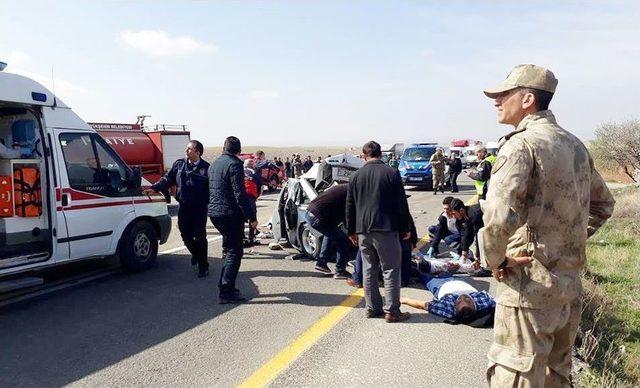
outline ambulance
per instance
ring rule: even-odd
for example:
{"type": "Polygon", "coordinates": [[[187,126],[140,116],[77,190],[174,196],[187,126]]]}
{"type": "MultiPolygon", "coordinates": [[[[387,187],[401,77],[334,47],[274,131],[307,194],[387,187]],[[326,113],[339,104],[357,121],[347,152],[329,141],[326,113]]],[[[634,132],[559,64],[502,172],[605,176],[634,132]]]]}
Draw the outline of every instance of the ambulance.
{"type": "Polygon", "coordinates": [[[171,220],[163,197],[142,196],[142,187],[150,185],[142,177],[139,168],[130,168],[101,136],[50,91],[32,79],[2,71],[4,64],[0,63],[0,277],[27,271],[31,271],[76,261],[117,255],[125,267],[134,271],[147,269],[155,263],[159,245],[167,241],[171,227],[171,220]]]}

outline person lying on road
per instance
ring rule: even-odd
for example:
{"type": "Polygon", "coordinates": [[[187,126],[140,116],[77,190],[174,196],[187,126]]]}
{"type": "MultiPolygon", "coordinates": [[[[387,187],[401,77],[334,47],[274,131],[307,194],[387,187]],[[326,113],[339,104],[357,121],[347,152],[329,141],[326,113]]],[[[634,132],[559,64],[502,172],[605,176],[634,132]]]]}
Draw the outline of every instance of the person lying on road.
{"type": "Polygon", "coordinates": [[[448,263],[436,260],[420,260],[418,267],[421,273],[420,278],[425,287],[433,294],[434,299],[430,302],[407,298],[401,298],[401,303],[419,309],[425,310],[432,314],[440,316],[458,323],[469,324],[480,318],[493,313],[495,306],[495,300],[485,291],[479,291],[468,283],[458,277],[453,277],[451,272],[457,270],[456,264],[448,263]]]}

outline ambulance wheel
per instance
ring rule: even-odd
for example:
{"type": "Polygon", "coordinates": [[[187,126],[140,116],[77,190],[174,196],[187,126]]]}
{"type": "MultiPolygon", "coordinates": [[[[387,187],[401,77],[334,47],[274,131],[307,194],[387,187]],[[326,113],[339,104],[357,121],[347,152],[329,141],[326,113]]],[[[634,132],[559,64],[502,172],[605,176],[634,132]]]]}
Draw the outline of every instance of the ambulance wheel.
{"type": "Polygon", "coordinates": [[[128,228],[121,240],[120,253],[120,258],[123,266],[128,270],[134,272],[142,271],[151,268],[155,263],[158,251],[158,239],[157,234],[152,225],[145,221],[139,221],[128,228]]]}

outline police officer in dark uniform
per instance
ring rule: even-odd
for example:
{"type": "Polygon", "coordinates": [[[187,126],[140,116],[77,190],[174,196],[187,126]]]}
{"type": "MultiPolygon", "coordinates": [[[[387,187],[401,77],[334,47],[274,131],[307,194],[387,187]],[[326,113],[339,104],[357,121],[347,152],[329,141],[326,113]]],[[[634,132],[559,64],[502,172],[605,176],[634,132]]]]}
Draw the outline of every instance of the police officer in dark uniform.
{"type": "Polygon", "coordinates": [[[165,191],[174,186],[176,187],[176,199],[179,204],[178,219],[178,226],[183,241],[192,256],[191,261],[192,265],[198,264],[198,277],[202,278],[208,276],[208,244],[206,237],[207,208],[209,200],[209,188],[208,177],[209,163],[202,159],[203,144],[196,140],[190,140],[185,150],[186,157],[175,161],[172,167],[159,181],[143,192],[148,195],[153,192],[165,191]]]}

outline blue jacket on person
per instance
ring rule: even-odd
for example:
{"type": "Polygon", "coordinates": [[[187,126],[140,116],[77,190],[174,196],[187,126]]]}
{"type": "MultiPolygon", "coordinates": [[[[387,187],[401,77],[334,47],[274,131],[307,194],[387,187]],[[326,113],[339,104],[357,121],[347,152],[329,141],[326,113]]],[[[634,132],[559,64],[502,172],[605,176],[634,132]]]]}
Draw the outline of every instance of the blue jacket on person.
{"type": "Polygon", "coordinates": [[[208,215],[211,217],[224,217],[256,220],[256,214],[254,208],[251,206],[245,190],[244,181],[244,169],[242,161],[236,156],[225,151],[221,156],[216,159],[211,165],[209,169],[209,196],[208,215]]]}

